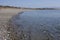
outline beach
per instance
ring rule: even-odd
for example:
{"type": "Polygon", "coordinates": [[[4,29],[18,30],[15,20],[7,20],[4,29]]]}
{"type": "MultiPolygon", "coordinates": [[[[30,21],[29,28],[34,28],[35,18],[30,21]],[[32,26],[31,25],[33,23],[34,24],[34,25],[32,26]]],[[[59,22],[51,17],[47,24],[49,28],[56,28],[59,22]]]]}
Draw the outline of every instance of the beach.
{"type": "Polygon", "coordinates": [[[24,10],[20,9],[12,8],[0,8],[0,40],[5,40],[9,39],[8,36],[8,30],[7,32],[8,26],[7,24],[9,20],[10,19],[15,15],[24,10]]]}

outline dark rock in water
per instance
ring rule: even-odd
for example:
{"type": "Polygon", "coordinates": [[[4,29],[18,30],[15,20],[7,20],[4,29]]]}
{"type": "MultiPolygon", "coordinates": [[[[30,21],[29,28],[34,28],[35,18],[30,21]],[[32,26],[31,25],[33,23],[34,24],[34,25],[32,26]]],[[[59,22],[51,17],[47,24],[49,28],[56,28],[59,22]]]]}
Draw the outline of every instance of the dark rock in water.
{"type": "Polygon", "coordinates": [[[13,36],[13,38],[11,37],[13,40],[60,40],[59,38],[60,38],[59,34],[60,35],[59,31],[60,33],[60,26],[57,24],[60,24],[60,13],[59,15],[60,11],[54,10],[39,10],[41,11],[37,10],[39,11],[29,11],[31,12],[27,11],[29,12],[24,12],[20,13],[12,18],[10,21],[12,26],[9,27],[11,27],[10,32],[11,30],[11,36],[13,36]]]}

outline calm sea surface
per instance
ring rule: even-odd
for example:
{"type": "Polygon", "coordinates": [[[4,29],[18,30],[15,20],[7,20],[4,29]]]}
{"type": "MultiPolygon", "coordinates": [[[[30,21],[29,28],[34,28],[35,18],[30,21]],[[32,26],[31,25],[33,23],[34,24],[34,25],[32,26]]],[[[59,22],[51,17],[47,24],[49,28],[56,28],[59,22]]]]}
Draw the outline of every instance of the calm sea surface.
{"type": "Polygon", "coordinates": [[[27,11],[20,13],[14,17],[12,19],[12,23],[16,25],[18,27],[15,27],[15,31],[17,32],[18,38],[21,33],[20,31],[23,30],[24,35],[25,39],[26,40],[30,40],[28,39],[33,40],[60,40],[60,10],[35,10],[33,11],[27,11]]]}

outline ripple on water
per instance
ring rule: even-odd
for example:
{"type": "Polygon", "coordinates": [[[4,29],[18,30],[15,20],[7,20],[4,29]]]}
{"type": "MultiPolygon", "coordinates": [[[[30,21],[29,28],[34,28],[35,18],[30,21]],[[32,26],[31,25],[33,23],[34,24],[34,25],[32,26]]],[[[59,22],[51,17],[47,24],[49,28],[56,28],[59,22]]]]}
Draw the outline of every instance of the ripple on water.
{"type": "MultiPolygon", "coordinates": [[[[18,26],[16,28],[15,30],[17,30],[17,34],[19,38],[21,34],[20,31],[21,33],[21,29],[23,31],[23,35],[25,35],[25,39],[28,40],[28,39],[35,40],[46,40],[44,39],[49,40],[60,40],[59,38],[60,38],[59,34],[60,36],[60,10],[42,10],[38,11],[30,11],[19,14],[17,16],[13,17],[12,22],[13,23],[18,26]],[[19,35],[19,33],[20,33],[20,34],[19,35]]],[[[23,38],[24,38],[24,37],[23,36],[23,38]]]]}

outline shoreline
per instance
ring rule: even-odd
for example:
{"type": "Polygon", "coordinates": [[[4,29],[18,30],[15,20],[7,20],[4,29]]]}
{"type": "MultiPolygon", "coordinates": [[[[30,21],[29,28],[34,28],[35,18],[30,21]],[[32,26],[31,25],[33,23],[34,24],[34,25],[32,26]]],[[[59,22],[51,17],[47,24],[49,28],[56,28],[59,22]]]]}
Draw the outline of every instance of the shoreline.
{"type": "Polygon", "coordinates": [[[25,10],[19,9],[8,9],[10,8],[4,9],[5,8],[1,9],[0,10],[0,40],[5,40],[9,39],[8,36],[9,35],[7,30],[9,26],[8,27],[9,21],[13,16],[18,14],[20,12],[25,10]]]}
{"type": "Polygon", "coordinates": [[[31,9],[22,9],[10,8],[0,8],[0,29],[1,27],[0,32],[0,37],[1,35],[0,40],[5,40],[10,38],[8,38],[9,34],[7,33],[11,33],[7,31],[9,30],[7,30],[9,26],[11,26],[11,27],[15,25],[11,25],[9,24],[10,20],[13,16],[18,15],[18,13],[22,12],[23,11],[31,11],[31,9]]]}

